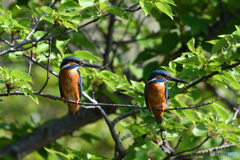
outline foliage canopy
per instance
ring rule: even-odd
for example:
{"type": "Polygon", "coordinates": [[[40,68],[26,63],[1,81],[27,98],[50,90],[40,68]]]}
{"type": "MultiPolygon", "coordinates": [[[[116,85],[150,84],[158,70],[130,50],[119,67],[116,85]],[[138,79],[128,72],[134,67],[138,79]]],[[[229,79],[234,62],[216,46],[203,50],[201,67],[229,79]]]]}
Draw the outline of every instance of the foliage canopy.
{"type": "MultiPolygon", "coordinates": [[[[0,32],[1,36],[0,69],[0,111],[2,115],[0,121],[0,156],[11,159],[18,157],[28,159],[110,159],[147,159],[192,158],[200,155],[209,158],[209,152],[219,150],[227,152],[239,152],[240,127],[239,112],[240,68],[239,50],[240,42],[240,3],[236,0],[174,0],[134,0],[128,1],[86,0],[61,0],[49,2],[45,0],[41,1],[28,0],[24,1],[19,0],[5,8],[4,0],[0,6],[0,32]],[[94,109],[81,109],[79,117],[74,119],[67,115],[66,105],[60,102],[57,74],[62,59],[68,56],[75,56],[93,63],[101,64],[107,69],[99,71],[80,68],[83,80],[84,97],[81,102],[119,104],[123,105],[118,108],[111,106],[94,109]],[[162,126],[156,123],[152,113],[147,110],[134,110],[126,105],[146,107],[143,94],[145,83],[150,73],[158,69],[163,69],[169,72],[174,76],[189,81],[190,85],[168,83],[170,104],[166,109],[172,109],[170,114],[165,112],[162,126]],[[48,136],[43,139],[30,140],[34,136],[44,137],[45,131],[48,136]],[[44,145],[39,146],[32,143],[41,140],[44,145]],[[21,145],[32,145],[31,149],[25,149],[21,145]],[[14,146],[22,148],[25,152],[18,150],[13,150],[14,146]],[[183,109],[177,107],[196,106],[183,109]],[[105,120],[97,121],[103,115],[105,120]],[[215,102],[218,97],[222,99],[215,102]],[[55,102],[50,99],[59,100],[55,102]]],[[[218,160],[222,157],[213,157],[218,160]]]]}

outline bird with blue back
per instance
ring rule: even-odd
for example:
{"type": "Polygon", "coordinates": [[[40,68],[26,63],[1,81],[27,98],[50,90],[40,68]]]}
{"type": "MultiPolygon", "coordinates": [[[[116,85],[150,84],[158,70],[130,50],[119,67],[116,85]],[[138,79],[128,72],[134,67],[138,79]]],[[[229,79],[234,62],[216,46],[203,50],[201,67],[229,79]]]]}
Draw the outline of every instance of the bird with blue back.
{"type": "Polygon", "coordinates": [[[182,80],[174,77],[171,74],[164,70],[154,70],[150,75],[147,82],[146,83],[144,92],[146,104],[150,111],[153,111],[153,113],[157,123],[160,124],[162,123],[163,115],[167,102],[168,98],[168,91],[167,82],[174,81],[174,82],[178,82],[188,84],[188,82],[182,80]],[[157,110],[153,109],[154,107],[156,108],[160,108],[163,110],[157,110]]]}
{"type": "Polygon", "coordinates": [[[81,75],[78,69],[82,67],[101,68],[103,67],[96,65],[88,63],[81,59],[76,57],[71,56],[63,59],[60,66],[59,81],[59,88],[62,100],[64,103],[64,98],[66,98],[70,100],[76,101],[76,104],[69,103],[67,102],[68,107],[70,115],[77,116],[79,113],[79,106],[78,104],[80,100],[81,102],[82,92],[82,80],[81,75]]]}

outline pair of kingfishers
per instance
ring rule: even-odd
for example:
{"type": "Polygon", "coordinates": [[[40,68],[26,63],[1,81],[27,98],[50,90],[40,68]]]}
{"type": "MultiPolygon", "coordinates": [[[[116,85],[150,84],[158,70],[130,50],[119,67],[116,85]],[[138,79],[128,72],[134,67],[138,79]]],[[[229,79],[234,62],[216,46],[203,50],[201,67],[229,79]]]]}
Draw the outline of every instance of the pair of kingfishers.
{"type": "MultiPolygon", "coordinates": [[[[64,58],[60,66],[61,70],[59,74],[59,88],[63,103],[65,98],[76,101],[76,104],[70,103],[67,102],[69,113],[74,116],[78,115],[79,106],[78,104],[81,99],[82,95],[82,80],[81,75],[78,69],[82,67],[103,68],[100,66],[88,63],[83,60],[73,56],[64,58]]],[[[168,93],[167,82],[172,81],[184,83],[189,83],[182,80],[171,76],[171,74],[164,70],[156,70],[151,73],[145,86],[145,92],[144,90],[145,100],[146,104],[150,111],[153,111],[154,116],[158,124],[161,124],[163,116],[164,109],[165,109],[168,97],[168,93]],[[163,110],[156,110],[153,108],[160,108],[163,110]]]]}

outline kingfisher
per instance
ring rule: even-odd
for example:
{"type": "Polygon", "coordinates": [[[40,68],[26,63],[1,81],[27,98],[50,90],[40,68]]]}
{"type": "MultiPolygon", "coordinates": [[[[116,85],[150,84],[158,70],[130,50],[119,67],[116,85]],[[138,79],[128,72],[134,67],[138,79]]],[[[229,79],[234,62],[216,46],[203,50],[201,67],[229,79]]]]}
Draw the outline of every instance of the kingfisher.
{"type": "Polygon", "coordinates": [[[63,102],[64,102],[64,98],[68,98],[67,99],[76,101],[76,104],[68,103],[67,103],[70,115],[77,116],[79,113],[79,106],[78,104],[81,99],[82,95],[82,80],[81,75],[78,69],[82,67],[101,68],[103,67],[96,65],[88,63],[81,59],[76,57],[71,56],[63,59],[60,66],[59,81],[59,88],[61,97],[63,102]]]}
{"type": "Polygon", "coordinates": [[[188,82],[182,80],[174,77],[171,74],[164,70],[156,70],[151,73],[145,86],[144,94],[145,96],[145,100],[146,104],[150,111],[153,111],[153,113],[157,123],[160,124],[162,123],[163,113],[165,109],[168,98],[168,91],[167,82],[172,81],[189,84],[188,83],[188,82]],[[163,110],[155,110],[151,109],[154,107],[156,108],[160,108],[163,110]]]}

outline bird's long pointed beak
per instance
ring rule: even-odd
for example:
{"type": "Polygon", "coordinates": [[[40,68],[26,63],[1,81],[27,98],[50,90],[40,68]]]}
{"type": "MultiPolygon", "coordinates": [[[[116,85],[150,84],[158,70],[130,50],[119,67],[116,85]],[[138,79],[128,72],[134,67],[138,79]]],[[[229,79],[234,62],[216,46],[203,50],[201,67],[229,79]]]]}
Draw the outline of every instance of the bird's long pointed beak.
{"type": "Polygon", "coordinates": [[[83,66],[81,67],[85,67],[98,68],[103,68],[103,67],[93,64],[89,63],[85,63],[81,65],[83,66]]]}
{"type": "Polygon", "coordinates": [[[170,81],[173,81],[182,83],[189,84],[189,83],[183,80],[173,77],[169,78],[166,78],[170,81]]]}

